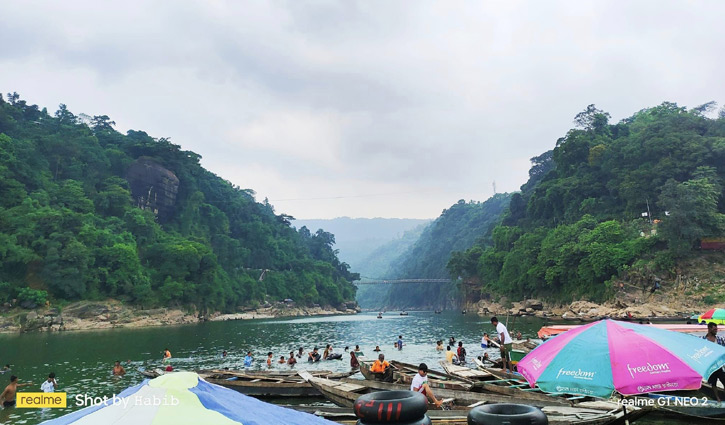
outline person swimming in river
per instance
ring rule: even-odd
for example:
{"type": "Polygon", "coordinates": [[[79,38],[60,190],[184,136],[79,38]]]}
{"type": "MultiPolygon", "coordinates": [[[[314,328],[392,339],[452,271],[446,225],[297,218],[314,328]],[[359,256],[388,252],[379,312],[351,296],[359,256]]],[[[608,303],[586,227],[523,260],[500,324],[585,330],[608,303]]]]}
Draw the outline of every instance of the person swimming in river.
{"type": "Polygon", "coordinates": [[[331,344],[328,344],[324,352],[323,357],[324,360],[338,360],[342,358],[342,354],[340,353],[333,353],[333,348],[331,344]]]}
{"type": "Polygon", "coordinates": [[[318,347],[314,347],[313,351],[308,353],[308,362],[319,362],[321,358],[321,356],[319,352],[318,351],[318,347]]]}
{"type": "Polygon", "coordinates": [[[289,365],[293,365],[297,363],[297,359],[296,361],[294,350],[289,353],[289,359],[287,360],[287,364],[289,365]]]}
{"type": "Polygon", "coordinates": [[[286,360],[284,356],[280,356],[280,360],[279,358],[278,364],[286,364],[286,360]]]}
{"type": "Polygon", "coordinates": [[[436,350],[438,351],[442,351],[444,350],[442,340],[438,340],[436,343],[436,350]]]}
{"type": "Polygon", "coordinates": [[[304,354],[303,351],[303,347],[299,347],[298,352],[296,355],[297,358],[302,358],[304,354]]]}
{"type": "Polygon", "coordinates": [[[125,370],[121,365],[120,361],[118,360],[117,360],[113,368],[112,373],[115,376],[121,376],[125,375],[126,371],[125,370]]]}
{"type": "Polygon", "coordinates": [[[272,364],[273,352],[268,352],[267,357],[267,366],[270,367],[271,367],[272,364]]]}

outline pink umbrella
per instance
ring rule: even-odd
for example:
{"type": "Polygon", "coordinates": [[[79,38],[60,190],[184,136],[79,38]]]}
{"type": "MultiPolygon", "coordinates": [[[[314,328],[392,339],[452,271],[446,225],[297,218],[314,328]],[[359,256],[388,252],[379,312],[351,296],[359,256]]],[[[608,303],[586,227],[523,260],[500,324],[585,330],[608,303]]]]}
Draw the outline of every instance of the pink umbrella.
{"type": "Polygon", "coordinates": [[[518,363],[518,369],[532,387],[538,386],[546,392],[576,394],[608,398],[615,391],[627,395],[664,391],[696,389],[700,388],[702,379],[707,377],[725,364],[725,348],[704,339],[689,335],[626,322],[603,320],[574,329],[550,339],[531,352],[518,363]]]}

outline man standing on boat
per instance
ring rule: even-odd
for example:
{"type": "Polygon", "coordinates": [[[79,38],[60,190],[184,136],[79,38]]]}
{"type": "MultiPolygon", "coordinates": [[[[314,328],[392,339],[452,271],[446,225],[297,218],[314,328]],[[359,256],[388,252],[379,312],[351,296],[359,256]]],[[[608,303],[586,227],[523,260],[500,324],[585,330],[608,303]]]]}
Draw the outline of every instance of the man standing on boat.
{"type": "MultiPolygon", "coordinates": [[[[725,367],[717,370],[708,378],[707,382],[712,386],[714,395],[718,402],[721,402],[717,383],[718,379],[725,387],[725,367]]],[[[716,322],[711,322],[707,324],[708,333],[702,338],[725,347],[725,338],[717,335],[718,330],[716,322]]]]}
{"type": "Polygon", "coordinates": [[[496,316],[491,318],[491,322],[496,328],[496,332],[499,336],[501,346],[500,346],[502,362],[502,368],[505,372],[508,367],[512,373],[513,370],[510,359],[510,353],[513,347],[513,341],[505,325],[499,322],[496,316]]]}
{"type": "Polygon", "coordinates": [[[412,381],[410,390],[415,392],[419,392],[428,398],[438,408],[440,408],[442,402],[436,399],[433,393],[428,384],[427,374],[428,368],[425,363],[421,363],[418,369],[418,373],[414,377],[412,381]]]}

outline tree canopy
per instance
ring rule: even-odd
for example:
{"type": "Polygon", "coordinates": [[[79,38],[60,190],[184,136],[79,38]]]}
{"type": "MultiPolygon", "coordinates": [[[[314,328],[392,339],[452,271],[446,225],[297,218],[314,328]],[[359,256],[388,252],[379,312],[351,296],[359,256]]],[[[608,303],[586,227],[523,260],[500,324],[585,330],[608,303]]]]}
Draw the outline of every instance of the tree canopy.
{"type": "Polygon", "coordinates": [[[665,102],[658,106],[642,110],[616,124],[609,124],[610,115],[591,104],[574,118],[577,127],[558,140],[554,149],[532,159],[529,181],[512,197],[502,223],[492,231],[492,245],[480,244],[464,252],[455,253],[449,263],[450,272],[477,281],[481,292],[518,297],[537,296],[562,299],[583,298],[602,299],[611,294],[611,281],[631,270],[652,263],[656,272],[669,273],[678,260],[695,254],[701,237],[721,237],[725,229],[723,182],[725,175],[725,117],[707,118],[707,114],[714,109],[714,101],[689,110],[674,103],[665,102]]]}
{"type": "Polygon", "coordinates": [[[350,282],[358,277],[336,256],[334,235],[321,231],[313,234],[303,228],[298,232],[290,226],[290,216],[275,213],[269,202],[256,202],[253,191],[235,186],[200,166],[200,155],[182,149],[165,138],[154,138],[142,131],[129,130],[125,136],[114,129],[115,123],[105,114],[82,120],[62,104],[53,116],[11,93],[7,102],[0,98],[0,302],[46,295],[54,299],[74,300],[114,297],[145,305],[187,305],[201,309],[232,310],[238,306],[289,298],[301,303],[335,305],[354,299],[355,289],[350,282]],[[130,165],[142,160],[146,164],[158,165],[179,188],[168,200],[166,217],[134,200],[127,176],[130,165]]]}

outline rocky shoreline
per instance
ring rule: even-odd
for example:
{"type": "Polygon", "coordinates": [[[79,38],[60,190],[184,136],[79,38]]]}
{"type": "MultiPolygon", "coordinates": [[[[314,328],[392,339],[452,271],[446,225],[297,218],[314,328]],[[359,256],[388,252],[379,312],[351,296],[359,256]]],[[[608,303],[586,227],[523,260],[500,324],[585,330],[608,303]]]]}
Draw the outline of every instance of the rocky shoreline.
{"type": "Polygon", "coordinates": [[[232,314],[213,313],[201,318],[198,312],[190,312],[179,309],[163,308],[143,310],[115,301],[93,302],[84,301],[70,304],[62,308],[54,307],[37,308],[30,310],[16,308],[5,312],[0,318],[0,333],[47,332],[98,330],[118,328],[136,328],[188,324],[209,321],[241,320],[286,317],[297,317],[338,314],[354,314],[360,311],[355,303],[349,303],[337,308],[316,306],[312,307],[299,307],[292,304],[276,303],[232,314]]]}
{"type": "Polygon", "coordinates": [[[555,320],[592,321],[604,318],[623,318],[631,316],[634,320],[661,319],[683,319],[688,318],[694,313],[701,313],[709,307],[699,299],[691,297],[683,297],[670,293],[663,293],[644,295],[636,297],[621,293],[614,299],[601,304],[585,301],[575,301],[569,304],[559,304],[535,299],[531,299],[519,302],[509,302],[504,298],[497,302],[484,300],[465,306],[469,312],[474,312],[481,316],[530,316],[555,320]]]}

